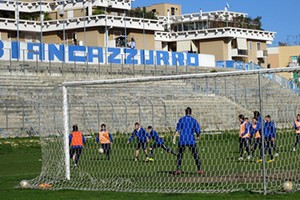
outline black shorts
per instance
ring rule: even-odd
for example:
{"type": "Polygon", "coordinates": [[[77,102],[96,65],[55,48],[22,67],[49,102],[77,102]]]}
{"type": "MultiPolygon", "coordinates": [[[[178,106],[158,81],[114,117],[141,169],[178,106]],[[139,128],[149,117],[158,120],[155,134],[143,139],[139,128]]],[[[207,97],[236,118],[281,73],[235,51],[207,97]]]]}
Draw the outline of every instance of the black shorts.
{"type": "Polygon", "coordinates": [[[101,144],[101,147],[105,152],[110,151],[110,146],[112,146],[108,143],[104,144],[101,144]]]}
{"type": "Polygon", "coordinates": [[[155,143],[150,147],[153,149],[160,147],[162,147],[163,144],[159,144],[155,143]]]}
{"type": "Polygon", "coordinates": [[[80,155],[82,152],[82,148],[77,147],[75,148],[71,148],[70,150],[70,154],[71,156],[75,154],[76,154],[80,155]]]}
{"type": "Polygon", "coordinates": [[[139,150],[141,148],[144,150],[146,150],[146,142],[138,142],[136,146],[136,150],[139,150]]]}

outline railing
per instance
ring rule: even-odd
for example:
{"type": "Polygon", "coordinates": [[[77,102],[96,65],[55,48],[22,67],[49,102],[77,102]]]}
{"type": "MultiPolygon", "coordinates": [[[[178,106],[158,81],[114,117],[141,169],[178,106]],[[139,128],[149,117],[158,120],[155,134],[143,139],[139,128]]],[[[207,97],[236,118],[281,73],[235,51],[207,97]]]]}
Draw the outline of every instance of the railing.
{"type": "MultiPolygon", "coordinates": [[[[219,68],[235,69],[240,70],[251,70],[262,69],[263,67],[253,63],[247,63],[229,60],[225,61],[217,61],[216,63],[216,67],[219,68]]],[[[272,81],[277,83],[283,87],[287,88],[291,90],[297,94],[300,95],[300,92],[299,85],[291,80],[287,80],[287,79],[279,75],[275,74],[265,74],[264,77],[267,78],[272,81]]]]}

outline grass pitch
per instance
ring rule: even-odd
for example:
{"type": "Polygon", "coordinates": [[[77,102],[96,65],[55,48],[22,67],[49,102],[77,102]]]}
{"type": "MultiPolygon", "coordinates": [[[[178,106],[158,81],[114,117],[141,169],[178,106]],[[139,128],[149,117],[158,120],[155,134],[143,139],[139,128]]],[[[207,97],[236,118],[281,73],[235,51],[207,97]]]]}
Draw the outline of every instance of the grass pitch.
{"type": "MultiPolygon", "coordinates": [[[[181,194],[141,193],[117,192],[83,191],[66,190],[52,191],[24,189],[13,188],[23,179],[31,179],[36,177],[40,174],[41,168],[41,151],[40,144],[38,139],[10,139],[6,140],[2,139],[0,146],[0,199],[29,199],[33,200],[38,199],[126,199],[157,199],[161,198],[168,199],[233,199],[300,199],[300,193],[269,195],[265,196],[248,192],[238,192],[222,194],[221,193],[213,194],[181,194]]],[[[126,137],[122,138],[116,139],[111,161],[105,161],[103,158],[94,156],[104,156],[92,153],[97,149],[95,144],[87,145],[80,164],[79,169],[84,167],[89,162],[89,165],[96,166],[104,171],[106,166],[107,169],[118,169],[117,163],[119,157],[113,155],[122,155],[122,166],[128,167],[128,174],[131,170],[132,174],[138,175],[155,167],[154,176],[159,177],[157,180],[165,180],[166,176],[168,181],[175,178],[167,172],[174,170],[176,166],[175,161],[176,159],[159,149],[155,150],[155,163],[146,163],[142,161],[136,163],[131,160],[134,158],[134,145],[127,146],[122,142],[126,141],[126,137]],[[170,163],[164,163],[163,159],[167,157],[170,163]]],[[[260,168],[255,162],[237,162],[238,153],[235,145],[231,149],[230,144],[233,145],[235,140],[229,135],[218,136],[204,135],[198,145],[199,150],[204,169],[209,174],[205,176],[215,175],[222,168],[215,165],[223,162],[234,163],[232,166],[236,166],[236,169],[229,169],[226,171],[234,170],[237,174],[242,171],[246,166],[252,165],[251,169],[255,170],[260,168]],[[220,151],[224,160],[217,161],[219,158],[214,158],[211,153],[215,150],[220,151]],[[227,151],[221,151],[224,146],[217,139],[223,139],[227,151]]],[[[272,163],[271,169],[282,170],[282,165],[287,166],[285,170],[300,169],[298,160],[290,160],[295,158],[289,148],[294,137],[289,132],[281,133],[281,139],[277,142],[281,157],[276,162],[272,163]],[[290,165],[282,162],[290,162],[290,165]]],[[[180,180],[183,181],[187,177],[194,177],[193,171],[195,171],[191,155],[185,153],[184,170],[191,173],[186,173],[176,181],[180,180]]],[[[94,175],[102,175],[98,170],[90,169],[90,172],[99,173],[94,175]]],[[[172,144],[166,143],[170,148],[177,149],[172,144]]],[[[176,184],[166,182],[165,185],[176,186],[176,184]]],[[[73,177],[78,172],[72,171],[73,177]]],[[[110,173],[118,173],[118,170],[116,170],[110,173]]],[[[143,180],[137,177],[138,182],[143,180]]],[[[234,177],[236,182],[239,178],[234,177]]],[[[188,183],[183,184],[188,186],[188,183]]],[[[239,184],[243,187],[243,184],[239,184]]]]}

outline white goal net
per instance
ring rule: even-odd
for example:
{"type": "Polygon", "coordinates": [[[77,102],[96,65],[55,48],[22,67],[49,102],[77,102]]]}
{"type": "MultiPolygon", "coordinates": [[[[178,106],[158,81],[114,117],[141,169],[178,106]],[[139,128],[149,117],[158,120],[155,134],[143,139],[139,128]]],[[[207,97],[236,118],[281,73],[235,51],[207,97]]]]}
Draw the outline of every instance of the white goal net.
{"type": "Polygon", "coordinates": [[[57,189],[100,190],[145,192],[224,192],[250,190],[256,192],[280,192],[285,181],[293,182],[293,190],[299,190],[300,166],[299,156],[300,144],[296,145],[297,128],[296,117],[300,113],[299,92],[295,83],[289,82],[279,76],[279,72],[290,75],[291,72],[298,73],[296,68],[286,69],[261,70],[184,75],[173,76],[74,82],[63,83],[63,95],[58,93],[44,102],[38,102],[41,119],[39,132],[41,136],[43,163],[41,175],[30,182],[33,187],[57,189]],[[186,107],[191,107],[191,115],[186,116],[186,107]],[[177,130],[179,135],[173,145],[173,138],[177,130]],[[102,123],[106,125],[98,138],[102,123]],[[192,118],[200,124],[201,133],[197,127],[197,123],[192,118]],[[194,137],[189,136],[191,130],[194,137]],[[261,129],[254,129],[260,125],[261,129]],[[140,127],[136,127],[136,121],[140,127]],[[196,140],[199,133],[200,137],[196,140]]]}

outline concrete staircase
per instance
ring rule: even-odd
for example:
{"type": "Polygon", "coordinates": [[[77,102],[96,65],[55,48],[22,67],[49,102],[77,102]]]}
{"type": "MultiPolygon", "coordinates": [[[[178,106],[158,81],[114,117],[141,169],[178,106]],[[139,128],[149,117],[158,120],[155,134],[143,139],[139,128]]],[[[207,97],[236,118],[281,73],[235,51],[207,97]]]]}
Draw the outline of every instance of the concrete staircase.
{"type": "MultiPolygon", "coordinates": [[[[184,109],[188,106],[193,107],[193,114],[200,122],[205,131],[220,131],[234,129],[238,126],[237,116],[242,113],[251,118],[253,110],[259,110],[258,85],[257,76],[241,76],[237,77],[180,80],[148,83],[112,85],[108,86],[70,89],[69,107],[70,115],[70,124],[76,123],[85,130],[95,132],[101,123],[106,123],[113,132],[131,132],[134,122],[140,121],[143,126],[153,125],[160,130],[174,130],[178,119],[184,115],[184,109]]],[[[46,135],[58,134],[58,130],[62,130],[63,123],[61,83],[65,81],[103,79],[133,77],[141,77],[145,76],[187,73],[203,73],[212,71],[212,68],[178,68],[162,66],[148,67],[145,71],[143,66],[127,66],[101,66],[100,75],[97,70],[99,66],[89,66],[88,74],[83,65],[77,66],[75,74],[74,65],[64,65],[64,75],[59,64],[52,65],[51,74],[49,72],[49,63],[40,63],[34,69],[34,63],[28,63],[28,66],[21,62],[6,63],[2,61],[0,65],[0,92],[1,96],[0,105],[0,137],[28,136],[37,134],[46,135]]],[[[264,115],[270,114],[279,127],[289,127],[300,108],[298,107],[299,97],[295,93],[263,77],[262,83],[264,115]]]]}

